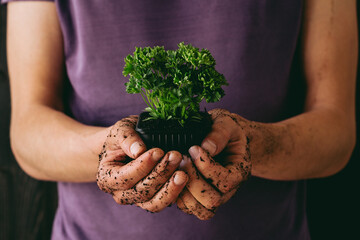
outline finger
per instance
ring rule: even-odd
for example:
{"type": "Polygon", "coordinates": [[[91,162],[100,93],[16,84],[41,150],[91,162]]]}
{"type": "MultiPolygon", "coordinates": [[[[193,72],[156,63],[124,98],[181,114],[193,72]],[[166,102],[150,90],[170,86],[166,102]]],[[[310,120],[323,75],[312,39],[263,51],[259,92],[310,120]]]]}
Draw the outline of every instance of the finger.
{"type": "Polygon", "coordinates": [[[185,188],[182,193],[179,196],[179,197],[176,202],[178,208],[182,211],[190,215],[193,215],[192,211],[188,208],[186,206],[184,203],[183,198],[181,195],[182,195],[184,191],[187,191],[185,188]]]}
{"type": "Polygon", "coordinates": [[[233,197],[237,191],[237,188],[234,188],[234,189],[229,192],[228,192],[224,194],[223,193],[222,200],[222,204],[223,204],[225,203],[233,197]]]}
{"type": "Polygon", "coordinates": [[[184,156],[184,159],[181,165],[180,169],[186,172],[189,176],[189,180],[187,184],[187,188],[189,192],[193,195],[196,200],[204,206],[209,209],[214,209],[221,204],[221,194],[216,190],[207,182],[203,178],[199,173],[191,161],[187,156],[184,156]]]}
{"type": "Polygon", "coordinates": [[[160,190],[150,201],[143,203],[138,203],[137,205],[146,210],[152,212],[159,212],[168,206],[172,203],[175,202],[181,192],[185,186],[188,179],[187,174],[181,171],[176,171],[173,175],[173,176],[160,190]]]}
{"type": "Polygon", "coordinates": [[[102,152],[99,156],[100,159],[99,164],[97,175],[97,184],[100,189],[105,192],[110,193],[116,189],[116,186],[114,186],[114,183],[108,183],[109,178],[111,178],[111,174],[113,170],[117,171],[118,170],[124,165],[123,161],[127,158],[126,157],[125,153],[120,149],[109,151],[111,150],[106,150],[105,146],[104,144],[104,148],[102,152]]]}
{"type": "Polygon", "coordinates": [[[205,137],[201,145],[201,147],[208,151],[212,157],[220,153],[225,148],[229,141],[232,133],[232,129],[233,125],[231,119],[231,114],[229,111],[222,109],[214,109],[209,112],[211,115],[213,121],[212,128],[211,132],[205,137]]]}
{"type": "Polygon", "coordinates": [[[134,116],[130,116],[119,121],[115,124],[109,135],[110,139],[112,140],[113,146],[119,147],[129,156],[133,158],[137,158],[138,156],[146,151],[146,147],[144,143],[141,138],[135,130],[136,123],[138,118],[134,116]]]}
{"type": "Polygon", "coordinates": [[[113,161],[108,161],[101,163],[100,172],[102,181],[108,186],[113,189],[122,190],[126,190],[131,188],[138,182],[143,178],[147,176],[157,164],[164,154],[162,150],[158,148],[154,148],[146,152],[136,159],[124,165],[118,163],[113,161]]]}
{"type": "Polygon", "coordinates": [[[100,155],[99,156],[99,164],[102,165],[107,164],[111,162],[116,162],[117,165],[123,165],[125,160],[126,160],[126,155],[122,149],[110,150],[108,148],[104,147],[104,148],[100,155]]]}
{"type": "Polygon", "coordinates": [[[190,214],[194,215],[200,219],[201,220],[207,220],[211,219],[214,215],[215,213],[201,205],[191,194],[187,189],[184,189],[177,200],[177,205],[179,209],[188,214],[190,214]]]}
{"type": "Polygon", "coordinates": [[[226,167],[224,167],[220,164],[212,159],[205,150],[197,146],[194,146],[190,148],[189,152],[194,163],[199,172],[218,189],[223,193],[229,192],[229,191],[237,186],[241,182],[242,178],[240,171],[236,171],[239,166],[241,165],[237,164],[230,164],[226,167]]]}
{"type": "Polygon", "coordinates": [[[163,158],[148,175],[138,182],[136,185],[129,189],[118,192],[114,197],[115,201],[121,204],[129,204],[142,203],[148,201],[153,198],[156,192],[169,180],[171,176],[179,165],[182,159],[182,155],[178,152],[172,151],[166,154],[163,158]]]}
{"type": "Polygon", "coordinates": [[[252,165],[251,161],[247,155],[240,154],[238,155],[231,155],[227,156],[224,162],[226,163],[225,168],[230,170],[231,171],[230,176],[231,174],[235,175],[231,178],[228,179],[234,181],[235,181],[234,186],[235,186],[248,179],[251,173],[252,165]]]}
{"type": "Polygon", "coordinates": [[[182,159],[182,155],[176,151],[172,151],[167,153],[163,159],[160,162],[151,172],[148,176],[144,178],[138,183],[133,187],[133,190],[138,197],[141,201],[139,202],[145,202],[152,198],[156,192],[158,192],[161,187],[169,180],[175,171],[178,167],[182,159]]]}
{"type": "Polygon", "coordinates": [[[228,129],[226,124],[220,123],[215,123],[212,125],[212,129],[211,131],[204,139],[201,145],[202,148],[208,151],[211,156],[215,156],[224,150],[230,139],[231,135],[230,129],[228,129]]]}

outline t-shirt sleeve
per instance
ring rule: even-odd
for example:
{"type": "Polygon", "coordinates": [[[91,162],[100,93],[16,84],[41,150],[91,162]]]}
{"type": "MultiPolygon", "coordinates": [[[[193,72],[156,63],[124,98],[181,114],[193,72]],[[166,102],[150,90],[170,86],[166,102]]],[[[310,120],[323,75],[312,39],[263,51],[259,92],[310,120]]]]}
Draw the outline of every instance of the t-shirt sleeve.
{"type": "Polygon", "coordinates": [[[0,3],[3,4],[10,2],[21,1],[45,1],[52,2],[55,0],[0,0],[0,3]]]}

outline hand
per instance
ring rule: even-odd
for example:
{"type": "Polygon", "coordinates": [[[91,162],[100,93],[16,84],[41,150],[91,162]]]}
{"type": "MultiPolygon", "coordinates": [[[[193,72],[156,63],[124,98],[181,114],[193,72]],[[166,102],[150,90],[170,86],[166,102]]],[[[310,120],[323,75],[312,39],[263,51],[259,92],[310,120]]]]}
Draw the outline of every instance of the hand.
{"type": "Polygon", "coordinates": [[[250,138],[247,133],[247,121],[239,116],[222,109],[216,109],[209,112],[212,116],[213,121],[212,130],[204,140],[201,147],[197,146],[190,148],[189,152],[193,160],[193,164],[187,163],[182,164],[185,171],[189,176],[189,181],[187,184],[187,190],[184,190],[177,202],[180,209],[195,215],[201,219],[207,219],[212,217],[217,207],[229,200],[235,193],[240,183],[244,181],[249,177],[251,170],[250,138]]]}
{"type": "Polygon", "coordinates": [[[112,127],[104,145],[103,150],[99,157],[99,165],[97,177],[97,183],[100,189],[113,195],[114,200],[119,204],[134,204],[148,211],[155,212],[159,212],[170,204],[176,201],[179,194],[183,189],[188,179],[187,175],[182,171],[176,171],[182,159],[182,155],[177,151],[168,152],[164,157],[164,152],[158,148],[151,149],[147,151],[143,142],[134,129],[137,121],[137,116],[131,116],[121,120],[112,127]]]}
{"type": "Polygon", "coordinates": [[[185,156],[184,155],[184,159],[179,167],[189,176],[189,180],[186,186],[186,188],[182,191],[177,200],[177,207],[186,213],[197,216],[201,220],[207,220],[213,217],[218,206],[222,205],[226,202],[235,194],[237,189],[234,189],[228,193],[222,194],[202,177],[197,170],[192,162],[189,157],[185,156]]]}

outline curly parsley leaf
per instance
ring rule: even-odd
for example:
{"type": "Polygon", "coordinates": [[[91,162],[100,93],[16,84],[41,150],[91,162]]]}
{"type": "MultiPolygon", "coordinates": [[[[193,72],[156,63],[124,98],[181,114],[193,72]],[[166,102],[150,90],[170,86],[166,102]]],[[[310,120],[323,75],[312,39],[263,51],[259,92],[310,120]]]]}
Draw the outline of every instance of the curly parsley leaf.
{"type": "Polygon", "coordinates": [[[189,44],[185,45],[183,42],[178,44],[178,50],[166,50],[162,47],[157,46],[153,47],[136,47],[135,52],[125,58],[125,65],[123,71],[123,75],[129,77],[129,81],[125,83],[126,91],[131,94],[140,93],[148,106],[145,110],[150,112],[151,118],[170,119],[176,119],[183,125],[188,118],[199,119],[200,102],[204,99],[208,102],[214,102],[218,101],[225,95],[222,86],[228,84],[224,76],[215,70],[216,61],[208,50],[204,49],[200,50],[189,44]]]}

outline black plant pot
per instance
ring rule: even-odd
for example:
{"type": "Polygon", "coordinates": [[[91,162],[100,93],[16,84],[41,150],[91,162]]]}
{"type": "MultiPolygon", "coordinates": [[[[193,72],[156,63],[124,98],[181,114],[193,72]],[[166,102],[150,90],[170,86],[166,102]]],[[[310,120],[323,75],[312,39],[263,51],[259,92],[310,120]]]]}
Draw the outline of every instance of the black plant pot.
{"type": "Polygon", "coordinates": [[[137,122],[136,130],[142,138],[148,149],[156,147],[160,148],[166,152],[169,151],[174,150],[178,151],[183,154],[187,154],[190,147],[194,145],[200,145],[203,140],[206,136],[211,130],[212,123],[211,116],[206,112],[200,112],[202,119],[201,121],[197,121],[191,120],[187,122],[182,127],[177,120],[171,120],[153,119],[145,120],[150,116],[148,112],[144,112],[140,114],[138,124],[137,122]]]}

